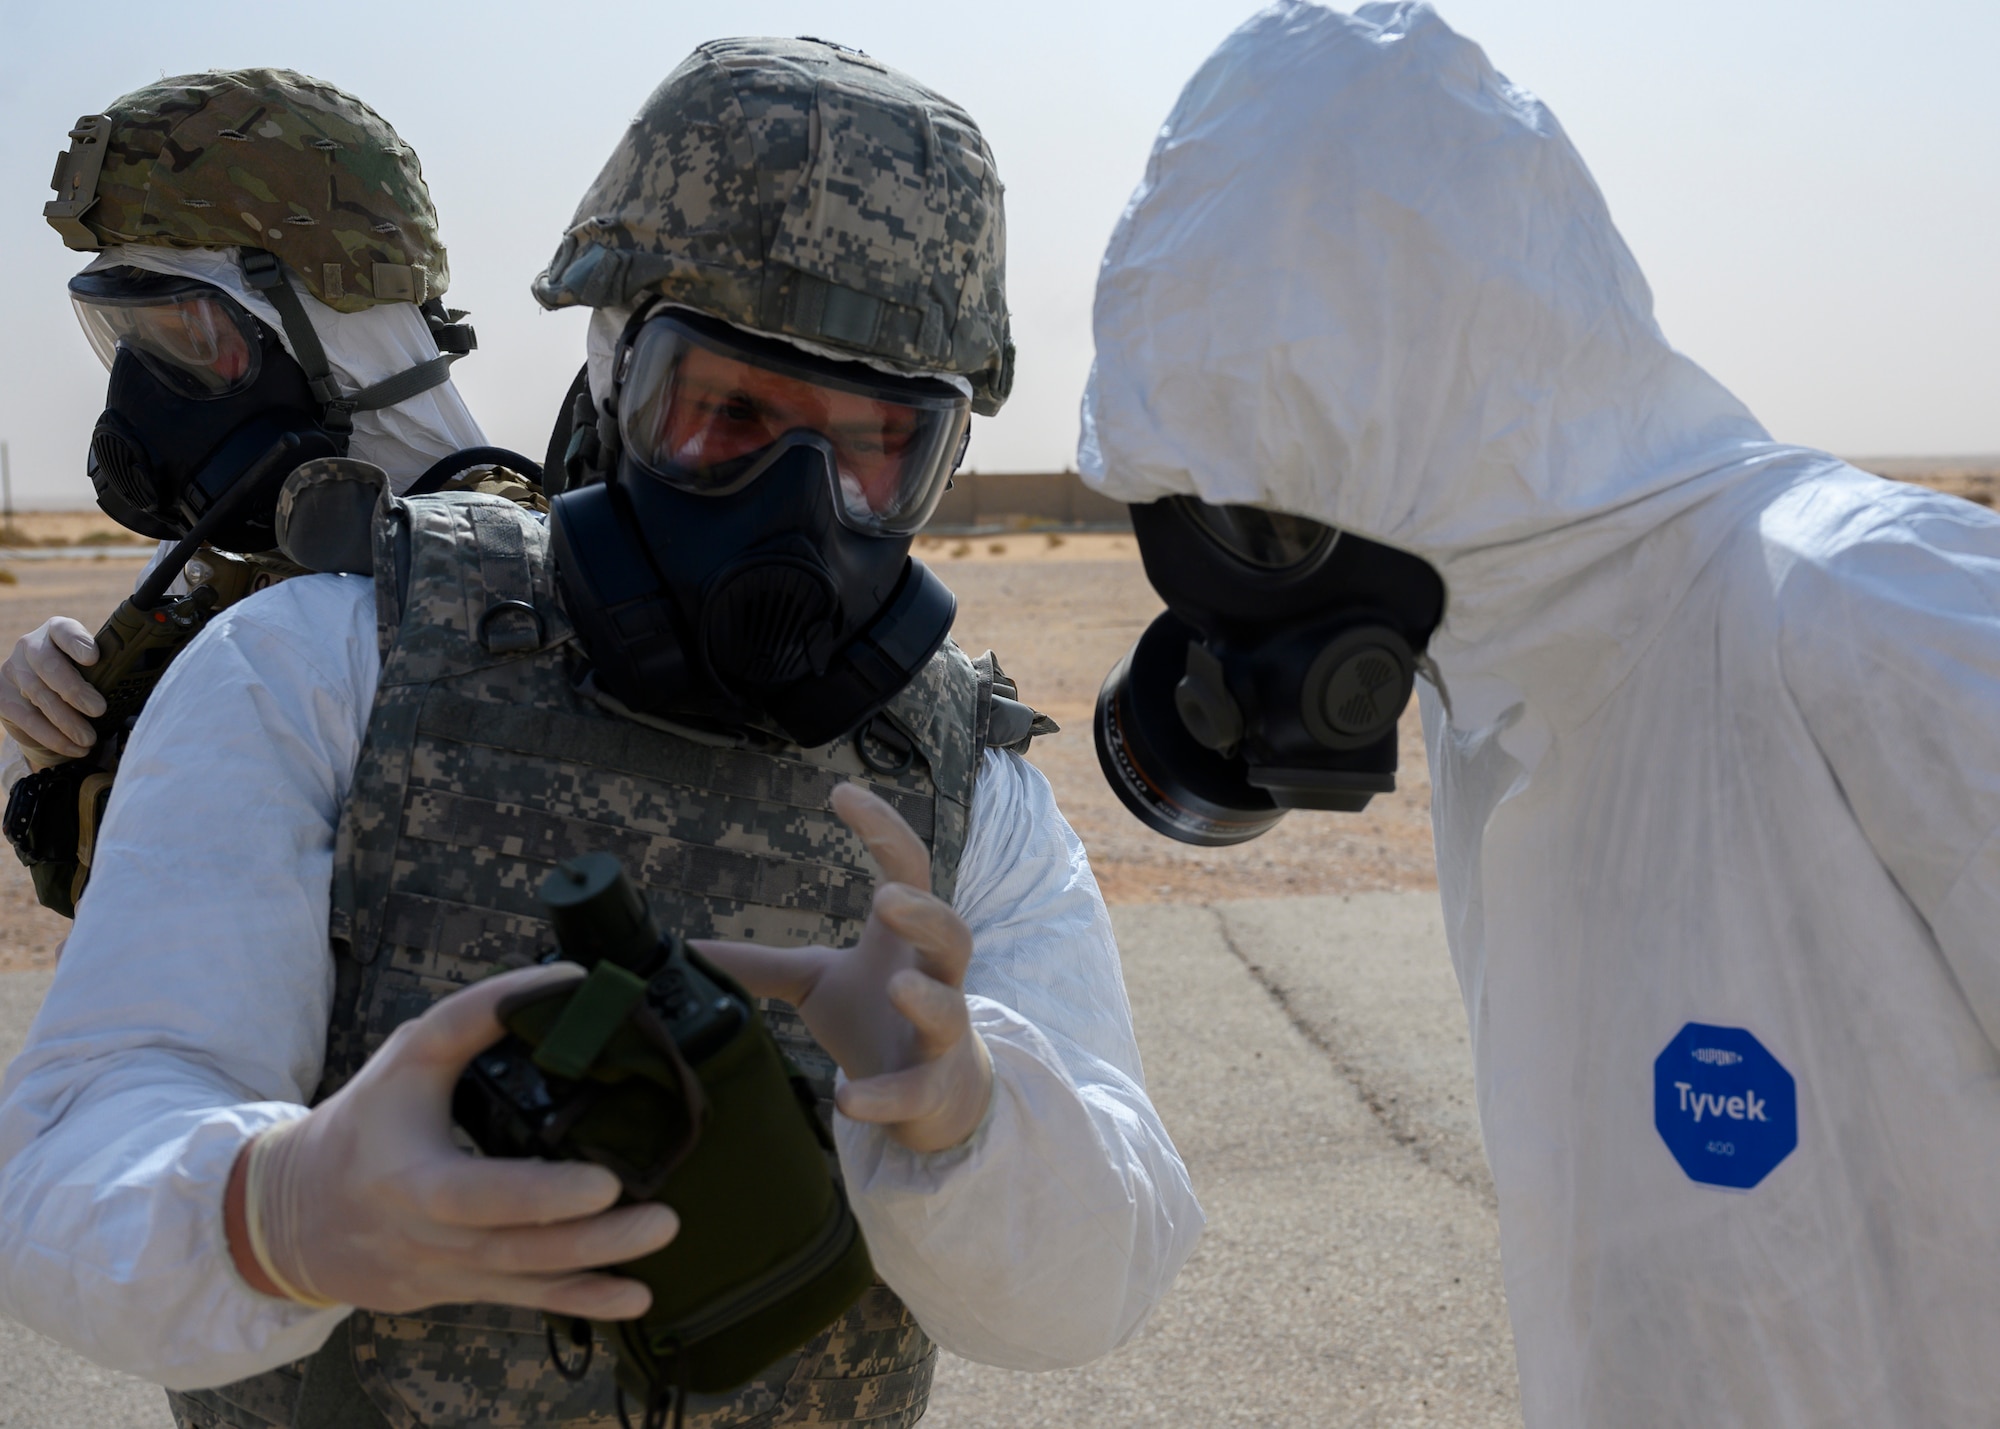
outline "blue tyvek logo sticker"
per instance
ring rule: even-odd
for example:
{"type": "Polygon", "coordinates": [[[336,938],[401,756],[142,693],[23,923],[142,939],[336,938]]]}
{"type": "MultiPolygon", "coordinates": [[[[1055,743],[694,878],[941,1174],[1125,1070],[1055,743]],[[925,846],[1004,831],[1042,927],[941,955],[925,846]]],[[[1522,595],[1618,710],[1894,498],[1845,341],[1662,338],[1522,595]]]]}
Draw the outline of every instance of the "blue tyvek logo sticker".
{"type": "Polygon", "coordinates": [[[1695,1182],[1738,1189],[1756,1187],[1797,1145],[1796,1087],[1793,1077],[1748,1030],[1689,1023],[1675,1036],[1655,1061],[1655,1121],[1660,1136],[1685,1173],[1695,1182]]]}

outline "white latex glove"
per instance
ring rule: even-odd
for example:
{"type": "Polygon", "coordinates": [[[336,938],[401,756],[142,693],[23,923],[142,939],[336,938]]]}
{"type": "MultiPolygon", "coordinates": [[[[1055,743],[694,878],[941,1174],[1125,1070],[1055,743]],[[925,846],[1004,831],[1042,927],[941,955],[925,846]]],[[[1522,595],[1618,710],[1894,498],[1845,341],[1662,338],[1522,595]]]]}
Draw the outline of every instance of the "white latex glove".
{"type": "Polygon", "coordinates": [[[264,1132],[239,1154],[224,1204],[232,1259],[254,1289],[313,1305],[346,1304],[398,1314],[441,1303],[476,1302],[513,1305],[608,1320],[633,1318],[650,1306],[651,1290],[632,1279],[590,1271],[654,1251],[673,1239],[679,1220],[667,1207],[647,1203],[612,1209],[621,1187],[614,1173],[594,1164],[477,1157],[453,1145],[449,1107],[455,1081],[470,1058],[503,1035],[495,1009],[506,996],[582,977],[576,965],[555,965],[496,976],[449,996],[397,1029],[347,1086],[302,1118],[264,1132]]]}
{"type": "Polygon", "coordinates": [[[846,784],[833,791],[832,808],[863,840],[884,874],[858,945],[842,950],[818,946],[784,949],[745,943],[698,941],[691,944],[757,996],[780,998],[796,1007],[811,1032],[848,1077],[835,1094],[839,1110],[855,1121],[882,1124],[896,1141],[918,1153],[942,1150],[962,1143],[983,1121],[993,1090],[991,1054],[970,1023],[962,987],[973,949],[972,931],[950,906],[930,893],[929,855],[915,833],[887,802],[858,785],[846,784]]]}
{"type": "Polygon", "coordinates": [[[0,669],[0,724],[16,741],[32,768],[38,770],[87,753],[97,736],[89,720],[105,712],[105,697],[85,681],[76,667],[95,664],[99,654],[93,637],[83,624],[65,617],[54,617],[19,640],[0,669]]]}

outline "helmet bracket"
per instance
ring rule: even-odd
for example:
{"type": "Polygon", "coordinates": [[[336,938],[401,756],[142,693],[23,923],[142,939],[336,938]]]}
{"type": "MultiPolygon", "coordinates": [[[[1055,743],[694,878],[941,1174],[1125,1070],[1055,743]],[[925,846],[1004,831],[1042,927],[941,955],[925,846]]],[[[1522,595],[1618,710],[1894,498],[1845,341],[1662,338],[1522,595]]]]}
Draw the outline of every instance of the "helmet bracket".
{"type": "Polygon", "coordinates": [[[98,251],[104,244],[81,218],[98,200],[97,188],[113,123],[108,115],[82,116],[68,133],[72,146],[58,155],[51,185],[59,197],[44,204],[44,215],[70,249],[80,251],[98,251]]]}

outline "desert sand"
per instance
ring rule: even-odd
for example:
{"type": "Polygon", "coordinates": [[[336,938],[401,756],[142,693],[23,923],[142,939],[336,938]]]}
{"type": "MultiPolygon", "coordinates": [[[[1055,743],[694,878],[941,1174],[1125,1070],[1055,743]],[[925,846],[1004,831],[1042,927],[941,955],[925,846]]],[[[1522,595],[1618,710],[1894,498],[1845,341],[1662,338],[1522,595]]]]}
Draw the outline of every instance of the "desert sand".
{"type": "MultiPolygon", "coordinates": [[[[1429,791],[1414,707],[1404,720],[1398,793],[1378,799],[1362,815],[1293,814],[1263,838],[1233,849],[1205,850],[1172,843],[1149,832],[1118,804],[1099,771],[1090,732],[1091,711],[1103,677],[1161,607],[1145,580],[1130,536],[1102,533],[1026,533],[998,537],[921,539],[917,554],[936,568],[961,600],[954,638],[972,654],[993,648],[1025,699],[1057,720],[1063,733],[1037,742],[1030,757],[1050,778],[1061,805],[1084,841],[1107,899],[1117,903],[1170,902],[1417,889],[1435,886],[1427,814],[1429,791]]],[[[129,559],[20,562],[11,566],[17,583],[0,585],[0,649],[54,613],[68,613],[94,628],[128,591],[140,567],[129,559]]],[[[24,869],[0,856],[0,970],[49,967],[67,923],[34,905],[24,869]]]]}

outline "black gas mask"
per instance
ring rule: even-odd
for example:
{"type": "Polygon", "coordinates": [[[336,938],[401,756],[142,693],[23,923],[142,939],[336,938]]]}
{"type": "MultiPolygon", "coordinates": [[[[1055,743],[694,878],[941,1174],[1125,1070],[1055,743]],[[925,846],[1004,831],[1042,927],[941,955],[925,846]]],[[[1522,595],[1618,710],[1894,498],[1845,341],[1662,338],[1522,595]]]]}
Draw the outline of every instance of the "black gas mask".
{"type": "Polygon", "coordinates": [[[1360,811],[1375,794],[1394,790],[1398,720],[1407,703],[1424,647],[1443,614],[1444,588],[1436,572],[1421,559],[1305,519],[1248,507],[1211,505],[1180,496],[1130,508],[1148,579],[1168,606],[1108,676],[1096,704],[1095,739],[1102,769],[1121,801],[1150,828],[1185,843],[1214,846],[1243,842],[1269,830],[1290,808],[1360,811]]]}
{"type": "MultiPolygon", "coordinates": [[[[124,527],[157,539],[181,539],[256,467],[256,490],[232,495],[230,514],[207,531],[207,539],[227,550],[262,551],[276,544],[272,526],[279,489],[288,473],[307,460],[346,453],[353,412],[390,406],[446,380],[450,357],[441,356],[348,397],[337,392],[318,338],[275,258],[256,249],[242,254],[247,278],[270,296],[305,364],[293,357],[274,333],[220,288],[191,279],[120,266],[80,275],[69,284],[72,301],[93,348],[110,372],[106,407],[92,433],[88,470],[100,507],[124,527]],[[269,464],[262,459],[282,449],[287,460],[269,464]]],[[[451,324],[441,307],[426,313],[435,335],[454,355],[473,346],[471,329],[451,324]]]]}
{"type": "Polygon", "coordinates": [[[614,360],[612,394],[596,414],[583,399],[567,465],[573,487],[555,499],[551,515],[558,580],[598,688],[638,712],[725,725],[770,723],[803,747],[826,743],[856,729],[904,688],[943,643],[955,614],[955,598],[908,549],[948,484],[969,432],[970,399],[945,382],[883,374],[857,364],[818,358],[679,309],[653,309],[628,324],[614,360]]]}

